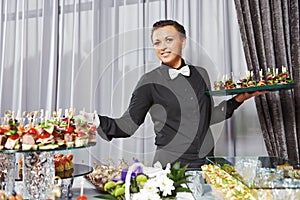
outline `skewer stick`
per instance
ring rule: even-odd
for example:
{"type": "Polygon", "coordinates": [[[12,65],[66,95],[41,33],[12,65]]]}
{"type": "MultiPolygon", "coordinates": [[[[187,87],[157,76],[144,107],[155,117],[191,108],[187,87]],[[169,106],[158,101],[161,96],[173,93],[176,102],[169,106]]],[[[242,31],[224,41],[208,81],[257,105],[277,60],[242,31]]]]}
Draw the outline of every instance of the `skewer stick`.
{"type": "Polygon", "coordinates": [[[57,116],[57,112],[55,111],[53,111],[53,118],[57,119],[56,118],[57,116]]]}
{"type": "Polygon", "coordinates": [[[68,109],[65,109],[65,117],[69,118],[68,119],[67,123],[67,127],[69,127],[70,123],[69,113],[68,109]]]}
{"type": "Polygon", "coordinates": [[[64,114],[66,118],[68,115],[68,109],[65,109],[65,113],[64,114]]]}
{"type": "Polygon", "coordinates": [[[83,196],[83,191],[84,181],[82,179],[81,183],[81,187],[80,196],[83,196]]]}
{"type": "Polygon", "coordinates": [[[61,107],[58,111],[57,117],[59,122],[60,119],[62,114],[62,110],[61,107]]]}
{"type": "Polygon", "coordinates": [[[31,124],[32,125],[33,125],[34,113],[34,111],[33,111],[29,113],[29,121],[31,124]]]}
{"type": "Polygon", "coordinates": [[[48,121],[49,113],[48,109],[47,111],[46,109],[45,116],[45,121],[48,121]]]}
{"type": "Polygon", "coordinates": [[[28,117],[28,112],[27,111],[23,111],[22,116],[22,118],[24,118],[28,117]]]}
{"type": "Polygon", "coordinates": [[[261,68],[259,72],[260,79],[261,81],[263,77],[262,73],[262,70],[261,68]]]}
{"type": "Polygon", "coordinates": [[[44,110],[42,108],[40,111],[40,118],[42,118],[43,120],[44,116],[44,110]]]}
{"type": "Polygon", "coordinates": [[[16,117],[19,118],[21,117],[21,113],[19,109],[17,112],[17,113],[16,117]]]}
{"type": "Polygon", "coordinates": [[[251,75],[249,70],[247,70],[246,72],[246,76],[248,79],[251,75]]]}
{"type": "Polygon", "coordinates": [[[93,123],[94,125],[94,122],[97,116],[97,112],[98,111],[94,110],[93,123]]]}

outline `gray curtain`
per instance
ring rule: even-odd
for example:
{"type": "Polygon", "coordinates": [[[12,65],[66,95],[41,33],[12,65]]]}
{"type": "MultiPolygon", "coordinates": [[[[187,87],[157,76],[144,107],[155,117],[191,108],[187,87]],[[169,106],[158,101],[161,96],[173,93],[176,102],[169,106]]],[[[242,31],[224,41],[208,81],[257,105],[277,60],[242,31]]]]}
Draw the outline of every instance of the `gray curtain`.
{"type": "Polygon", "coordinates": [[[267,150],[270,156],[278,156],[287,158],[299,162],[300,126],[300,94],[299,69],[300,65],[299,34],[299,0],[235,0],[237,13],[245,54],[248,69],[253,71],[257,78],[261,69],[265,73],[270,68],[278,67],[279,74],[282,66],[286,66],[288,71],[292,76],[295,82],[295,88],[290,90],[282,90],[269,93],[255,98],[256,106],[267,150]]]}

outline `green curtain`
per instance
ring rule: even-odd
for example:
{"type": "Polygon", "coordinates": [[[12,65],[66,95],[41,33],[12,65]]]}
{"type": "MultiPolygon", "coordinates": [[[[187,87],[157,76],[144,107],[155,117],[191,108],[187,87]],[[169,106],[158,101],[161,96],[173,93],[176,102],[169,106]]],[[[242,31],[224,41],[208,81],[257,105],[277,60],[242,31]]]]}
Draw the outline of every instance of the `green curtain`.
{"type": "Polygon", "coordinates": [[[279,73],[282,66],[286,66],[288,70],[295,82],[295,89],[275,91],[259,97],[255,97],[255,101],[259,119],[267,150],[270,156],[278,156],[290,159],[299,162],[300,130],[300,84],[299,80],[300,74],[299,69],[300,65],[299,34],[299,0],[235,0],[236,9],[242,38],[245,55],[248,69],[253,71],[255,76],[259,78],[259,71],[262,70],[265,74],[269,68],[278,67],[279,73]]]}

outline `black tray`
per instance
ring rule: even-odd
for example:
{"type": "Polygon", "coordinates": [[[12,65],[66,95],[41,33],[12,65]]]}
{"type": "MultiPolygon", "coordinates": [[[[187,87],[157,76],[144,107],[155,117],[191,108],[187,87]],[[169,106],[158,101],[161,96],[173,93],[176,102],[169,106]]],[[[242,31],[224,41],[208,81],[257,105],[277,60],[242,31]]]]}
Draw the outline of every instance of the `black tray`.
{"type": "Polygon", "coordinates": [[[206,94],[213,96],[220,96],[231,95],[248,92],[249,93],[251,93],[257,91],[273,91],[285,89],[290,89],[294,88],[295,84],[293,83],[289,83],[291,84],[281,84],[273,85],[259,86],[243,88],[238,88],[223,90],[219,90],[207,91],[206,94]]]}

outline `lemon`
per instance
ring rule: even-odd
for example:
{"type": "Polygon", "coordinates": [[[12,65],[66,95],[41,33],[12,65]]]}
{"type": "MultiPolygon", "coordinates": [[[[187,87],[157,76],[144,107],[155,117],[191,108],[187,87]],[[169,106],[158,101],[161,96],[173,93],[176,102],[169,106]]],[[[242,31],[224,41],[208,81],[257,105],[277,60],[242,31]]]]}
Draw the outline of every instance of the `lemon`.
{"type": "Polygon", "coordinates": [[[118,182],[117,180],[116,185],[121,185],[125,183],[121,180],[119,181],[118,182]]]}
{"type": "Polygon", "coordinates": [[[113,188],[114,186],[115,188],[115,182],[111,181],[107,182],[104,186],[104,191],[108,191],[108,190],[113,188]]]}
{"type": "Polygon", "coordinates": [[[148,179],[146,175],[142,174],[141,174],[137,176],[136,179],[137,182],[146,182],[148,179]]]}
{"type": "Polygon", "coordinates": [[[114,194],[116,197],[121,195],[125,194],[125,189],[123,187],[119,187],[121,188],[117,188],[115,191],[115,194],[114,194]]]}

